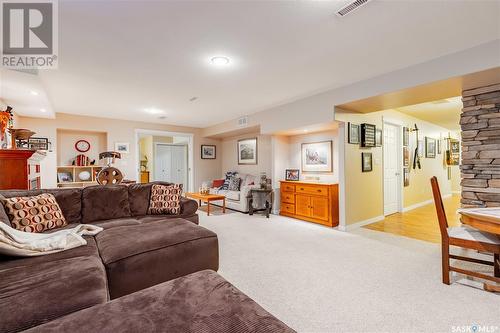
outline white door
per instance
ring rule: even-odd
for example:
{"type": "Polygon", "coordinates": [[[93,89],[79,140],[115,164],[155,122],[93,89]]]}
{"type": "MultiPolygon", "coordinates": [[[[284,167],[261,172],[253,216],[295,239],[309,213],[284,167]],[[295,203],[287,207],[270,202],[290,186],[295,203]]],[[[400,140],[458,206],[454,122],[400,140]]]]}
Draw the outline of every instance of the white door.
{"type": "Polygon", "coordinates": [[[400,189],[401,185],[400,180],[400,166],[399,155],[402,148],[400,141],[400,133],[401,127],[387,123],[384,123],[383,153],[384,177],[384,215],[386,216],[398,212],[401,193],[400,189]]]}
{"type": "Polygon", "coordinates": [[[179,145],[157,144],[155,151],[155,165],[154,180],[174,183],[179,184],[183,184],[183,188],[187,188],[187,146],[183,145],[179,145]]]}

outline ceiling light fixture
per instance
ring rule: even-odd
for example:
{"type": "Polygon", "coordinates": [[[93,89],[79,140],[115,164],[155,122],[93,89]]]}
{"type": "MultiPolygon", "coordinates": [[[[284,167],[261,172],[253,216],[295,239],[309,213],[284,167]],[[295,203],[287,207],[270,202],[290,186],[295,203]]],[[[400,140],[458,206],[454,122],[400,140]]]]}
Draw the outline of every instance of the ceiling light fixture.
{"type": "Polygon", "coordinates": [[[41,107],[40,112],[45,113],[47,110],[43,108],[42,109],[41,107]]]}
{"type": "Polygon", "coordinates": [[[31,95],[37,96],[40,94],[36,91],[30,91],[31,95]]]}
{"type": "Polygon", "coordinates": [[[214,56],[216,57],[212,57],[211,60],[210,60],[213,65],[218,66],[225,66],[229,65],[230,61],[231,60],[227,57],[223,56],[214,56]]]}
{"type": "Polygon", "coordinates": [[[146,112],[154,115],[159,114],[163,114],[164,112],[163,110],[155,108],[156,107],[150,107],[152,108],[147,108],[143,110],[146,112]]]}

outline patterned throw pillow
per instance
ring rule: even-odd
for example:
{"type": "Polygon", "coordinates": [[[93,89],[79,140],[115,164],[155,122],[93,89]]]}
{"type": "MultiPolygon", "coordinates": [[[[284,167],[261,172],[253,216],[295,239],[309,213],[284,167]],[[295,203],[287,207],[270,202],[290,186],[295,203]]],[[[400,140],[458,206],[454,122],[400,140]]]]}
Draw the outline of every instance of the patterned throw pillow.
{"type": "Polygon", "coordinates": [[[155,215],[160,215],[164,214],[177,215],[181,213],[181,208],[180,201],[182,193],[182,184],[166,185],[162,185],[156,184],[152,186],[151,192],[150,203],[148,214],[155,215]]]}
{"type": "Polygon", "coordinates": [[[229,182],[228,189],[230,191],[239,191],[240,189],[241,178],[236,177],[232,177],[229,182]]]}
{"type": "Polygon", "coordinates": [[[54,196],[48,193],[44,193],[37,196],[4,198],[2,201],[11,225],[15,229],[26,232],[40,233],[44,231],[62,227],[68,224],[54,196]]]}
{"type": "Polygon", "coordinates": [[[237,171],[230,171],[226,172],[224,183],[219,189],[222,190],[228,190],[230,179],[231,181],[231,178],[236,176],[237,175],[237,171]]]}

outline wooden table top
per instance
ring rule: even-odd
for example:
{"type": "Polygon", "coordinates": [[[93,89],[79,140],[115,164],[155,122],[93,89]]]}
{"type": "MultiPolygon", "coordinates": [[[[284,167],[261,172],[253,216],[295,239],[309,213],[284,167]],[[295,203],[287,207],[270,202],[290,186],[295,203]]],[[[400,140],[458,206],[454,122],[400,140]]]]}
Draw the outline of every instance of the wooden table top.
{"type": "Polygon", "coordinates": [[[224,195],[216,194],[203,194],[196,192],[186,192],[185,194],[186,196],[194,199],[205,200],[221,200],[225,199],[225,196],[224,195]]]}
{"type": "Polygon", "coordinates": [[[461,215],[461,222],[465,224],[469,225],[479,230],[500,235],[500,207],[498,208],[486,208],[464,209],[458,211],[461,215]]]}

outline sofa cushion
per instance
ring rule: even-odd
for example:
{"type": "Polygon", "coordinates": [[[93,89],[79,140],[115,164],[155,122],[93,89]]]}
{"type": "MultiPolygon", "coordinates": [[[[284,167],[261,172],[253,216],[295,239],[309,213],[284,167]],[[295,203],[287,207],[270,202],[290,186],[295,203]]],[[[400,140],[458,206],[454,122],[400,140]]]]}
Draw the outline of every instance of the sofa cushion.
{"type": "Polygon", "coordinates": [[[95,236],[101,257],[106,267],[111,298],[116,298],[180,276],[204,269],[218,269],[218,247],[217,236],[213,232],[182,219],[165,219],[135,226],[116,227],[105,230],[95,236]]]}
{"type": "Polygon", "coordinates": [[[106,302],[108,298],[104,268],[98,257],[77,257],[32,265],[0,270],[0,332],[14,332],[36,326],[79,310],[106,302]]]}
{"type": "Polygon", "coordinates": [[[59,228],[68,225],[61,210],[54,196],[49,193],[43,193],[36,196],[4,198],[2,202],[10,221],[11,226],[16,229],[21,231],[38,233],[53,229],[59,228]]]}
{"type": "Polygon", "coordinates": [[[224,183],[224,179],[215,179],[217,180],[213,180],[212,185],[213,188],[220,188],[224,183]]]}
{"type": "Polygon", "coordinates": [[[103,229],[107,229],[115,227],[127,226],[136,225],[140,224],[142,222],[138,221],[135,217],[126,217],[124,218],[112,219],[106,220],[94,221],[93,224],[103,228],[103,229]]]}
{"type": "MultiPolygon", "coordinates": [[[[0,255],[0,271],[9,268],[34,265],[47,262],[55,261],[68,258],[92,256],[99,258],[99,255],[95,239],[91,236],[83,236],[87,243],[88,244],[67,250],[47,255],[27,257],[13,257],[4,255],[0,255]]],[[[70,229],[78,225],[76,224],[66,226],[70,229]]]]}
{"type": "Polygon", "coordinates": [[[187,220],[196,224],[199,224],[199,219],[197,214],[182,214],[180,215],[150,215],[136,216],[135,218],[141,223],[148,223],[160,221],[164,221],[172,219],[181,218],[187,220]]]}
{"type": "Polygon", "coordinates": [[[240,191],[228,191],[223,195],[225,195],[227,199],[235,201],[239,201],[240,199],[240,191]]]}
{"type": "Polygon", "coordinates": [[[147,183],[143,184],[132,184],[128,186],[129,202],[132,217],[133,216],[142,215],[146,215],[149,207],[150,195],[151,191],[152,183],[147,183]]]}
{"type": "Polygon", "coordinates": [[[229,185],[230,179],[238,174],[238,172],[236,171],[229,171],[225,173],[224,184],[219,188],[222,190],[227,190],[229,185]]]}
{"type": "Polygon", "coordinates": [[[230,191],[238,191],[240,190],[241,178],[235,176],[231,178],[229,182],[228,189],[230,191]]]}
{"type": "Polygon", "coordinates": [[[181,206],[180,201],[182,194],[182,184],[164,185],[154,184],[151,189],[151,194],[149,207],[148,214],[168,214],[177,215],[181,213],[181,206]]]}
{"type": "Polygon", "coordinates": [[[131,216],[127,186],[121,185],[97,185],[87,187],[82,190],[82,223],[89,223],[101,220],[106,220],[131,216]]]}
{"type": "Polygon", "coordinates": [[[294,331],[216,273],[212,271],[202,271],[167,282],[112,301],[106,304],[96,306],[48,323],[27,332],[71,332],[75,333],[92,332],[207,332],[230,333],[234,332],[243,333],[247,332],[286,333],[294,331]]]}
{"type": "Polygon", "coordinates": [[[48,193],[53,194],[57,202],[60,207],[65,218],[68,223],[80,223],[81,221],[82,192],[82,189],[76,188],[63,188],[59,189],[46,189],[42,190],[42,193],[48,193]]]}

